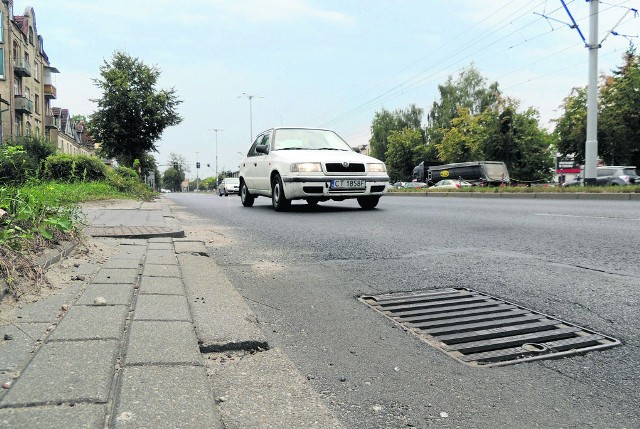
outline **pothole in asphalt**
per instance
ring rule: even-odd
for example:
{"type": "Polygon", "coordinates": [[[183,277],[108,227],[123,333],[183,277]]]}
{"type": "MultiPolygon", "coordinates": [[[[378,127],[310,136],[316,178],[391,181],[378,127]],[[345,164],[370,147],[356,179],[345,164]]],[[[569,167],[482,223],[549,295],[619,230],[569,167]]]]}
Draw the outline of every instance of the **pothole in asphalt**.
{"type": "Polygon", "coordinates": [[[557,358],[613,347],[622,344],[619,340],[487,294],[466,288],[443,289],[395,293],[359,297],[361,301],[396,322],[428,344],[442,351],[451,357],[467,365],[484,367],[513,364],[528,361],[557,358]]]}

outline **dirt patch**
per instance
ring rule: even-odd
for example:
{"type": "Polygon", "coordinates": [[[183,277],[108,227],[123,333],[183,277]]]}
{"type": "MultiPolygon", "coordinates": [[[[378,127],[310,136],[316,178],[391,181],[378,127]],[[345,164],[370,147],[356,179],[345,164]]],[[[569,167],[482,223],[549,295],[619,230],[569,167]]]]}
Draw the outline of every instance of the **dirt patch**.
{"type": "Polygon", "coordinates": [[[0,302],[0,312],[3,316],[0,320],[0,326],[10,322],[6,317],[14,308],[29,303],[35,302],[68,287],[76,281],[89,281],[92,273],[96,272],[98,268],[106,262],[116,251],[118,244],[117,240],[91,237],[86,237],[78,243],[70,255],[46,269],[40,269],[42,276],[37,285],[31,279],[24,277],[19,277],[14,280],[20,284],[16,285],[16,289],[23,291],[17,296],[6,295],[0,302]],[[76,274],[79,272],[87,274],[76,274]]]}

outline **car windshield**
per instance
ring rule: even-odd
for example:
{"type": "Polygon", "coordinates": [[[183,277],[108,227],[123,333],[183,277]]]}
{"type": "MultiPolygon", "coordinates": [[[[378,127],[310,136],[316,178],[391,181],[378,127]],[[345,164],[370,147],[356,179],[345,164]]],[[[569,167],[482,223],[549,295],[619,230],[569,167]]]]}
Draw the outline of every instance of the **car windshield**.
{"type": "Polygon", "coordinates": [[[297,149],[314,150],[333,150],[352,151],[351,147],[335,133],[329,130],[313,129],[276,129],[274,135],[274,140],[272,146],[272,150],[293,150],[297,149]]]}
{"type": "Polygon", "coordinates": [[[225,181],[226,183],[231,184],[239,184],[239,178],[226,178],[225,181]]]}
{"type": "Polygon", "coordinates": [[[623,175],[632,176],[637,176],[636,170],[634,169],[623,169],[622,172],[623,175]]]}

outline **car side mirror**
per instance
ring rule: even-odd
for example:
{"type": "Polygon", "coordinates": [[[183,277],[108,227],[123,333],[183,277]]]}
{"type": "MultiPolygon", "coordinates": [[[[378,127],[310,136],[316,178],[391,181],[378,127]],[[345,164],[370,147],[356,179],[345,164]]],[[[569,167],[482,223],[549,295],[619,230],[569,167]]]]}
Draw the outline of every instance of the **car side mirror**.
{"type": "Polygon", "coordinates": [[[264,145],[257,145],[256,147],[256,151],[257,153],[268,154],[269,150],[268,151],[268,146],[264,145]]]}
{"type": "Polygon", "coordinates": [[[360,153],[361,152],[359,147],[352,147],[352,150],[357,153],[360,153]]]}

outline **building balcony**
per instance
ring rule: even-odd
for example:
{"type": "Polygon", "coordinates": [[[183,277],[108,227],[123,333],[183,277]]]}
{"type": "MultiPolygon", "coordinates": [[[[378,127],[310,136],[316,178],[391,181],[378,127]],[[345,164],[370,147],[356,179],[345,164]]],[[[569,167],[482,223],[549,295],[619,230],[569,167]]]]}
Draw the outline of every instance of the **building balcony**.
{"type": "Polygon", "coordinates": [[[23,60],[19,59],[15,59],[17,60],[14,60],[14,71],[16,75],[23,77],[30,77],[31,75],[31,65],[27,62],[23,60]]]}
{"type": "Polygon", "coordinates": [[[56,99],[57,97],[57,90],[55,86],[50,84],[45,84],[44,87],[44,96],[49,99],[56,99]]]}
{"type": "Polygon", "coordinates": [[[53,128],[58,129],[60,129],[60,116],[46,115],[45,118],[45,127],[49,129],[53,128]]]}
{"type": "Polygon", "coordinates": [[[33,114],[33,101],[28,99],[23,96],[17,95],[14,99],[14,108],[17,113],[24,113],[33,114]]]}

